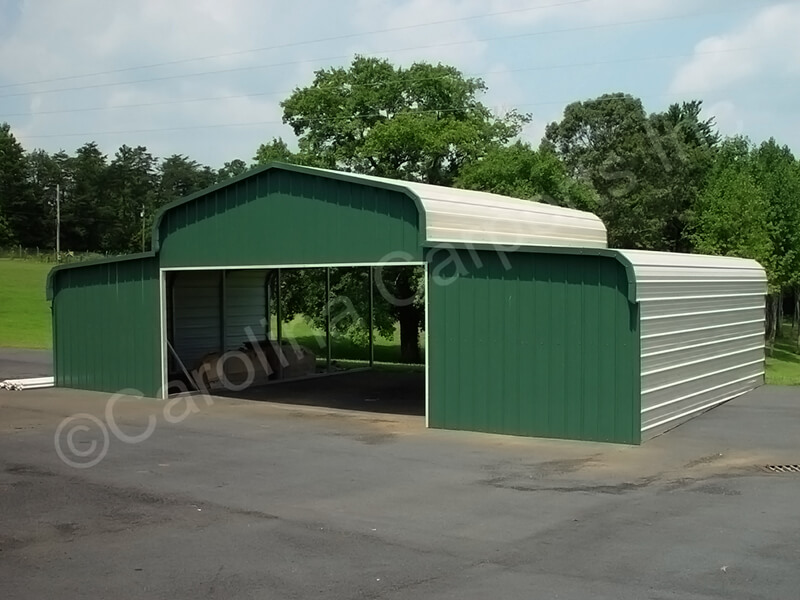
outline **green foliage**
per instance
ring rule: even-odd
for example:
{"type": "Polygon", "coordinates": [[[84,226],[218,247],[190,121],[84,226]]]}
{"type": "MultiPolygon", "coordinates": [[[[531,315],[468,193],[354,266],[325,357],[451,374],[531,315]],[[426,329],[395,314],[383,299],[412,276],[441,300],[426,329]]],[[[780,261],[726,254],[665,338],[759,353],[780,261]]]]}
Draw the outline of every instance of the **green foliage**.
{"type": "Polygon", "coordinates": [[[35,246],[40,240],[40,234],[36,223],[41,220],[43,213],[43,208],[37,204],[29,181],[27,177],[27,163],[24,150],[11,131],[8,123],[1,123],[0,128],[0,212],[4,217],[13,234],[12,237],[22,244],[35,246]]]}
{"type": "Polygon", "coordinates": [[[240,159],[235,159],[225,163],[223,167],[217,172],[217,181],[219,182],[241,175],[247,171],[248,167],[246,163],[240,159]]]}
{"type": "Polygon", "coordinates": [[[591,186],[568,176],[565,165],[551,149],[543,148],[538,151],[531,148],[529,144],[518,141],[511,145],[490,150],[484,158],[464,166],[456,181],[458,187],[489,192],[518,198],[534,200],[594,212],[597,208],[597,196],[591,186]]]}
{"type": "Polygon", "coordinates": [[[0,209],[0,248],[18,244],[17,243],[10,225],[0,209]]]}
{"type": "MultiPolygon", "coordinates": [[[[424,300],[421,294],[423,271],[420,267],[384,267],[376,270],[376,286],[373,292],[375,330],[386,339],[391,339],[399,320],[401,331],[401,355],[403,362],[418,364],[422,361],[417,337],[424,318],[424,300]],[[411,329],[404,334],[403,327],[411,329]]],[[[368,336],[369,294],[369,273],[367,268],[331,268],[331,301],[330,305],[332,332],[361,345],[365,344],[368,336]]],[[[305,269],[282,272],[282,317],[287,323],[299,315],[305,316],[312,325],[319,329],[324,329],[327,321],[326,274],[325,269],[305,269]]]]}
{"type": "Polygon", "coordinates": [[[749,150],[749,142],[741,138],[735,138],[722,144],[717,162],[709,178],[708,185],[699,198],[696,209],[697,215],[691,236],[697,251],[703,253],[750,258],[757,260],[767,269],[771,284],[776,284],[775,264],[769,217],[769,200],[764,190],[758,185],[754,173],[754,165],[749,150]]]}
{"type": "Polygon", "coordinates": [[[273,138],[270,142],[259,146],[253,159],[257,165],[263,165],[272,162],[297,163],[297,157],[289,148],[282,138],[273,138]]]}
{"type": "Polygon", "coordinates": [[[311,86],[295,90],[282,104],[285,122],[291,126],[298,137],[301,154],[315,157],[316,165],[388,177],[447,185],[452,183],[463,165],[481,157],[490,149],[515,137],[529,117],[513,112],[504,117],[497,117],[476,98],[486,89],[483,80],[465,77],[455,68],[439,64],[417,63],[408,68],[396,67],[384,59],[356,57],[348,69],[336,68],[318,70],[311,86]]]}
{"type": "Polygon", "coordinates": [[[691,211],[711,167],[718,138],[711,120],[700,120],[700,101],[671,106],[666,112],[647,115],[640,100],[624,93],[604,95],[596,99],[567,105],[562,121],[547,126],[543,147],[552,149],[564,161],[569,175],[576,180],[589,182],[598,194],[597,214],[606,222],[610,245],[618,247],[677,251],[691,248],[685,232],[692,215],[691,211]]]}

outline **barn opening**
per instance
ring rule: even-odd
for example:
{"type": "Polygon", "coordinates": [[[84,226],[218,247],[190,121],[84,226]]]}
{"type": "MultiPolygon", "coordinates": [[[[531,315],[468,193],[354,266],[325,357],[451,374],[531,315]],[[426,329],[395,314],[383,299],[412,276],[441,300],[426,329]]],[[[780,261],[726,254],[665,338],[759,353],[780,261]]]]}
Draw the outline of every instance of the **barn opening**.
{"type": "Polygon", "coordinates": [[[164,291],[164,376],[170,395],[191,392],[253,400],[365,411],[424,416],[426,411],[425,265],[405,264],[275,266],[221,269],[165,269],[163,273],[164,291]]]}

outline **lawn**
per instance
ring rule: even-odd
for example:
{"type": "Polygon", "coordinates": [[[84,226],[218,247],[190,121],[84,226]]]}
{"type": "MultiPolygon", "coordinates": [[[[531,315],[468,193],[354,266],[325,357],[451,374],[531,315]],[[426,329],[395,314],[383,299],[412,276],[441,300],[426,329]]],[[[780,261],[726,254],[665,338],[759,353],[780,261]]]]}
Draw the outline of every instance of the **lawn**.
{"type": "MultiPolygon", "coordinates": [[[[326,355],[325,346],[325,336],[323,330],[316,330],[306,322],[302,316],[298,316],[289,323],[284,324],[282,331],[283,339],[294,340],[298,343],[307,347],[319,357],[324,359],[326,355]]],[[[333,336],[331,342],[331,354],[333,360],[367,361],[369,357],[369,350],[367,345],[359,345],[344,337],[333,336]]],[[[384,338],[376,333],[374,340],[374,358],[376,362],[387,363],[398,363],[400,359],[399,330],[396,331],[392,339],[384,338]]]]}
{"type": "Polygon", "coordinates": [[[47,348],[52,345],[51,332],[51,317],[49,305],[46,299],[45,288],[46,276],[53,265],[33,260],[0,259],[0,347],[29,348],[47,348]]]}
{"type": "MultiPolygon", "coordinates": [[[[800,354],[797,350],[796,336],[793,341],[788,334],[785,336],[777,340],[771,356],[767,358],[767,362],[766,379],[767,383],[777,385],[800,385],[800,354]]],[[[786,332],[791,333],[791,326],[787,323],[785,327],[786,332]]]]}

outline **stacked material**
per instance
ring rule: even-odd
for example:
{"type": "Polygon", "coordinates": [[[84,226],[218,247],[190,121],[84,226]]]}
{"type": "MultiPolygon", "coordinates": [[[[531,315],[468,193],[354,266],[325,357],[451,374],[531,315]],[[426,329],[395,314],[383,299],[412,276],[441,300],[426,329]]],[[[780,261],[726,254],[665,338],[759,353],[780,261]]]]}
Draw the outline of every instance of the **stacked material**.
{"type": "Polygon", "coordinates": [[[0,382],[0,389],[3,389],[15,391],[53,387],[54,383],[54,377],[41,377],[39,378],[17,379],[11,379],[0,382]]]}

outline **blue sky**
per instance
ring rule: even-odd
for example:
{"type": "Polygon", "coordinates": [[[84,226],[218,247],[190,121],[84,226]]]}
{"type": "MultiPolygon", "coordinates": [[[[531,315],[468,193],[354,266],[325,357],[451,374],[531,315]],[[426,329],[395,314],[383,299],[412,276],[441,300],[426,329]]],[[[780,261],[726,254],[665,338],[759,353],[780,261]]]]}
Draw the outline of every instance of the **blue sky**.
{"type": "Polygon", "coordinates": [[[423,60],[453,64],[469,75],[481,76],[490,88],[483,101],[499,112],[515,107],[534,116],[523,137],[537,145],[548,122],[558,119],[567,103],[621,90],[642,98],[648,112],[659,111],[675,101],[701,99],[725,135],[743,134],[758,142],[771,136],[800,154],[800,42],[800,2],[760,0],[369,0],[277,2],[270,0],[143,0],[121,3],[104,0],[0,0],[0,122],[7,121],[26,149],[72,150],[92,139],[111,156],[121,144],[144,145],[160,158],[179,152],[216,167],[233,158],[250,160],[259,144],[279,135],[294,145],[293,131],[281,124],[280,101],[296,87],[310,83],[315,69],[348,63],[355,53],[379,55],[401,65],[423,60]]]}

